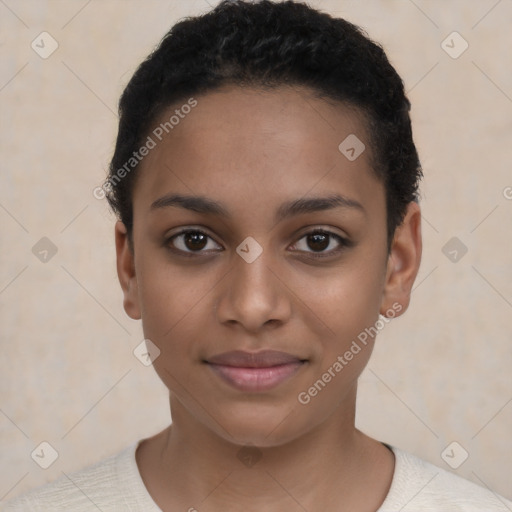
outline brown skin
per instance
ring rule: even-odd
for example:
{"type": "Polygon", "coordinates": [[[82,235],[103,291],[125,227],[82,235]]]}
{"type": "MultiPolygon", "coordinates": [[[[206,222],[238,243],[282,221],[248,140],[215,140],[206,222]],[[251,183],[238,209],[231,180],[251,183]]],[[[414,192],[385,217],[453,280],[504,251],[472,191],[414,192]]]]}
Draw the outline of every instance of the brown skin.
{"type": "MultiPolygon", "coordinates": [[[[371,356],[373,339],[306,406],[298,402],[298,393],[308,390],[364,330],[399,303],[405,312],[421,258],[420,208],[410,202],[404,221],[395,233],[391,251],[387,252],[385,190],[370,168],[370,146],[358,111],[314,97],[308,89],[283,87],[270,91],[226,87],[196,98],[199,105],[142,161],[133,196],[134,218],[132,254],[124,224],[118,221],[115,230],[118,274],[124,294],[124,308],[132,319],[142,319],[144,334],[162,350],[153,367],[169,389],[173,425],[139,445],[137,461],[142,478],[156,503],[165,511],[188,510],[194,506],[199,512],[220,511],[376,511],[382,503],[392,481],[394,456],[386,447],[357,430],[354,425],[357,380],[371,356]],[[241,392],[222,382],[202,360],[235,349],[253,351],[272,349],[287,352],[308,360],[294,376],[267,392],[241,392]],[[336,193],[361,203],[363,209],[343,207],[298,215],[275,224],[274,213],[283,202],[308,197],[323,197],[336,193]],[[169,193],[204,196],[223,204],[233,217],[223,218],[173,206],[150,211],[152,202],[169,193]],[[353,132],[366,144],[366,150],[353,163],[340,153],[337,145],[353,132]],[[322,249],[304,235],[319,227],[349,239],[353,244],[335,252],[340,242],[330,237],[322,249]],[[235,252],[238,245],[250,235],[264,250],[254,262],[248,264],[235,252]],[[243,445],[255,445],[262,458],[249,468],[236,456],[243,445]],[[200,228],[209,236],[200,248],[187,235],[168,240],[184,228],[200,228]],[[331,256],[314,259],[315,252],[331,256]]],[[[160,119],[165,121],[179,105],[173,105],[160,119]]]]}

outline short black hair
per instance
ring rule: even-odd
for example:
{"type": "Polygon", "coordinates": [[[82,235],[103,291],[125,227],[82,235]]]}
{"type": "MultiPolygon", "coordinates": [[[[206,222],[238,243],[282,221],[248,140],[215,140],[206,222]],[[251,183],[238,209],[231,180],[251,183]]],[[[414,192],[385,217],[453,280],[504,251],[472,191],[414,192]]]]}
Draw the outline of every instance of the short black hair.
{"type": "Polygon", "coordinates": [[[108,203],[126,227],[131,242],[133,223],[132,195],[137,165],[120,180],[118,171],[129,161],[151,131],[152,125],[169,105],[226,85],[259,88],[272,88],[282,86],[306,86],[319,97],[342,102],[357,109],[363,116],[370,141],[372,169],[385,186],[388,245],[389,249],[396,228],[403,220],[408,203],[418,200],[418,184],[423,174],[413,139],[409,113],[411,104],[405,94],[403,81],[389,61],[381,45],[371,40],[363,29],[341,18],[335,18],[303,3],[291,1],[276,2],[268,0],[253,2],[241,0],[223,0],[212,10],[203,15],[186,18],[173,26],[153,52],[140,65],[122,93],[119,104],[119,129],[105,189],[108,203]]]}

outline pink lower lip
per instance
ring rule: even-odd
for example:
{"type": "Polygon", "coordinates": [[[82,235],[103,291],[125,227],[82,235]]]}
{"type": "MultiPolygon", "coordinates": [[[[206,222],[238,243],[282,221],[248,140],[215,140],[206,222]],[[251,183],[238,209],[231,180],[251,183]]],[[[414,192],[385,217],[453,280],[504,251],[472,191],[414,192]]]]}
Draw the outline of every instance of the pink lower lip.
{"type": "Polygon", "coordinates": [[[246,367],[237,367],[215,364],[208,365],[225,381],[241,391],[264,391],[273,388],[295,374],[304,363],[298,361],[290,363],[269,367],[250,368],[246,367]]]}

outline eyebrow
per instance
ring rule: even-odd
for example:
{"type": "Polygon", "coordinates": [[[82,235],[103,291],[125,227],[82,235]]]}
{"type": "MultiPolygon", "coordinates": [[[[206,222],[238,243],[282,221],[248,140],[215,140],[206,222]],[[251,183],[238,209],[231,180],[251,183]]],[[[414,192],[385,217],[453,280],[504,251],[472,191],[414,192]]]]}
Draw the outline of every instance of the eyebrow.
{"type": "MultiPolygon", "coordinates": [[[[322,211],[338,208],[354,209],[366,213],[362,204],[357,201],[338,194],[334,194],[326,197],[320,197],[302,198],[284,203],[277,210],[275,216],[275,222],[279,222],[283,220],[297,215],[322,211]]],[[[155,211],[169,207],[179,207],[202,214],[208,214],[220,216],[226,218],[232,217],[228,209],[218,202],[203,196],[197,196],[178,194],[168,194],[156,200],[151,204],[150,211],[155,211]]]]}

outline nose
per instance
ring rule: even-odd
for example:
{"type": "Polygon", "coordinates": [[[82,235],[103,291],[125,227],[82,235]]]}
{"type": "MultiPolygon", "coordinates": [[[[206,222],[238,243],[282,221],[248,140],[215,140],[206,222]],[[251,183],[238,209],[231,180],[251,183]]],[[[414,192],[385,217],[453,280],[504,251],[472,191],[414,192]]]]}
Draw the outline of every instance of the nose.
{"type": "Polygon", "coordinates": [[[264,251],[256,260],[249,263],[245,261],[237,255],[232,268],[226,276],[221,294],[217,301],[216,312],[218,321],[227,325],[237,325],[250,332],[257,332],[268,327],[274,328],[287,322],[291,315],[291,291],[285,284],[276,267],[266,256],[264,251]]]}

